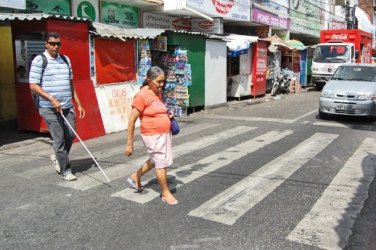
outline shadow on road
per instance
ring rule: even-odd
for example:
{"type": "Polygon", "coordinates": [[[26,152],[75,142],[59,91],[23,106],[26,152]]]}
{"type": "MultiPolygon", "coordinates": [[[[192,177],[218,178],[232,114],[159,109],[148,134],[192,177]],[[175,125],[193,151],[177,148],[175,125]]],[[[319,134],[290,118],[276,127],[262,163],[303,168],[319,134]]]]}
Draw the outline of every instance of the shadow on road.
{"type": "Polygon", "coordinates": [[[51,136],[47,133],[42,133],[26,131],[18,130],[18,127],[17,120],[9,120],[7,121],[0,121],[0,147],[4,145],[9,144],[20,142],[26,140],[33,139],[41,137],[49,138],[51,136]]]}
{"type": "MultiPolygon", "coordinates": [[[[343,216],[345,218],[356,216],[358,218],[352,229],[352,234],[347,245],[344,249],[346,250],[359,249],[375,249],[376,243],[376,223],[375,225],[376,217],[375,209],[376,201],[376,182],[374,178],[376,161],[376,156],[372,154],[368,154],[368,156],[363,159],[361,168],[365,175],[358,189],[356,194],[354,194],[354,199],[350,203],[343,216]],[[365,204],[360,204],[360,200],[356,197],[363,197],[368,196],[364,203],[365,204]],[[359,206],[363,207],[359,214],[357,214],[357,207],[359,206]],[[368,192],[364,194],[364,190],[368,190],[368,192]]],[[[341,227],[345,227],[349,225],[343,220],[339,222],[338,230],[338,234],[341,235],[341,227]]]]}
{"type": "Polygon", "coordinates": [[[376,131],[376,123],[375,123],[373,118],[361,117],[344,116],[338,115],[328,115],[327,117],[323,118],[318,115],[315,117],[319,120],[324,121],[332,121],[340,123],[349,128],[356,130],[372,131],[376,131]]]}

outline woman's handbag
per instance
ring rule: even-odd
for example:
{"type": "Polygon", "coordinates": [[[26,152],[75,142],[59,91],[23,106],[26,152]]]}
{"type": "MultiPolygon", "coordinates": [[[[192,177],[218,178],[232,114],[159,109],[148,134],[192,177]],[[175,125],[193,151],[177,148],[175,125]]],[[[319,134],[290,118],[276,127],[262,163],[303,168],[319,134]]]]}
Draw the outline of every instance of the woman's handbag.
{"type": "Polygon", "coordinates": [[[170,118],[171,125],[170,128],[172,135],[177,135],[180,131],[180,129],[177,121],[172,117],[173,118],[170,118]]]}

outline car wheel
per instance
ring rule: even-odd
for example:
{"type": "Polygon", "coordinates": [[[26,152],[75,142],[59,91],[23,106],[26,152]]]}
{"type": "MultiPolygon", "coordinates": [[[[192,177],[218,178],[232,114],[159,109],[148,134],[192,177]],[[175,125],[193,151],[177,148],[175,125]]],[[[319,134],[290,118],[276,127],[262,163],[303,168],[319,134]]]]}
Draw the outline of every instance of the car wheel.
{"type": "Polygon", "coordinates": [[[368,118],[367,116],[367,121],[371,123],[375,122],[376,121],[376,117],[374,116],[369,116],[368,118]]]}
{"type": "Polygon", "coordinates": [[[319,111],[319,117],[322,119],[327,119],[328,118],[328,114],[325,113],[320,110],[319,111]]]}
{"type": "Polygon", "coordinates": [[[317,91],[321,91],[323,89],[324,85],[325,84],[320,83],[316,83],[316,85],[315,86],[317,91]]]}

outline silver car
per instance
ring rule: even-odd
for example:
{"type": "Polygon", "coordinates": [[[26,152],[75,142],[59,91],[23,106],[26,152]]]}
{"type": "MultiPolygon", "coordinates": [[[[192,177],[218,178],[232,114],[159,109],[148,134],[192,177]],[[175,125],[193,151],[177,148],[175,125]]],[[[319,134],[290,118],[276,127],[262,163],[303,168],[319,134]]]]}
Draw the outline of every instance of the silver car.
{"type": "Polygon", "coordinates": [[[357,64],[354,63],[350,64],[343,64],[337,69],[322,90],[319,102],[319,115],[323,118],[330,114],[336,115],[361,116],[373,118],[376,117],[376,64],[357,64]]]}

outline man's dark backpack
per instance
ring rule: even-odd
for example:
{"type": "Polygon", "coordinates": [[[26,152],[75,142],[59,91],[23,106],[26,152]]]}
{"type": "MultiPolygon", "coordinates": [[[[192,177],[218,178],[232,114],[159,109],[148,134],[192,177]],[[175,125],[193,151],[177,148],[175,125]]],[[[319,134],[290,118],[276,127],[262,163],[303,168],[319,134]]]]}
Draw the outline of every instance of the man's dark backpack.
{"type": "MultiPolygon", "coordinates": [[[[40,82],[40,86],[42,86],[42,80],[44,73],[45,70],[47,66],[48,62],[47,58],[44,54],[40,54],[40,55],[42,58],[43,63],[42,64],[42,70],[40,82]]],[[[39,100],[40,96],[33,91],[31,91],[31,94],[34,105],[37,110],[39,110],[39,100]]],[[[64,62],[68,65],[69,70],[70,70],[68,61],[65,55],[60,54],[60,56],[64,62]]]]}

